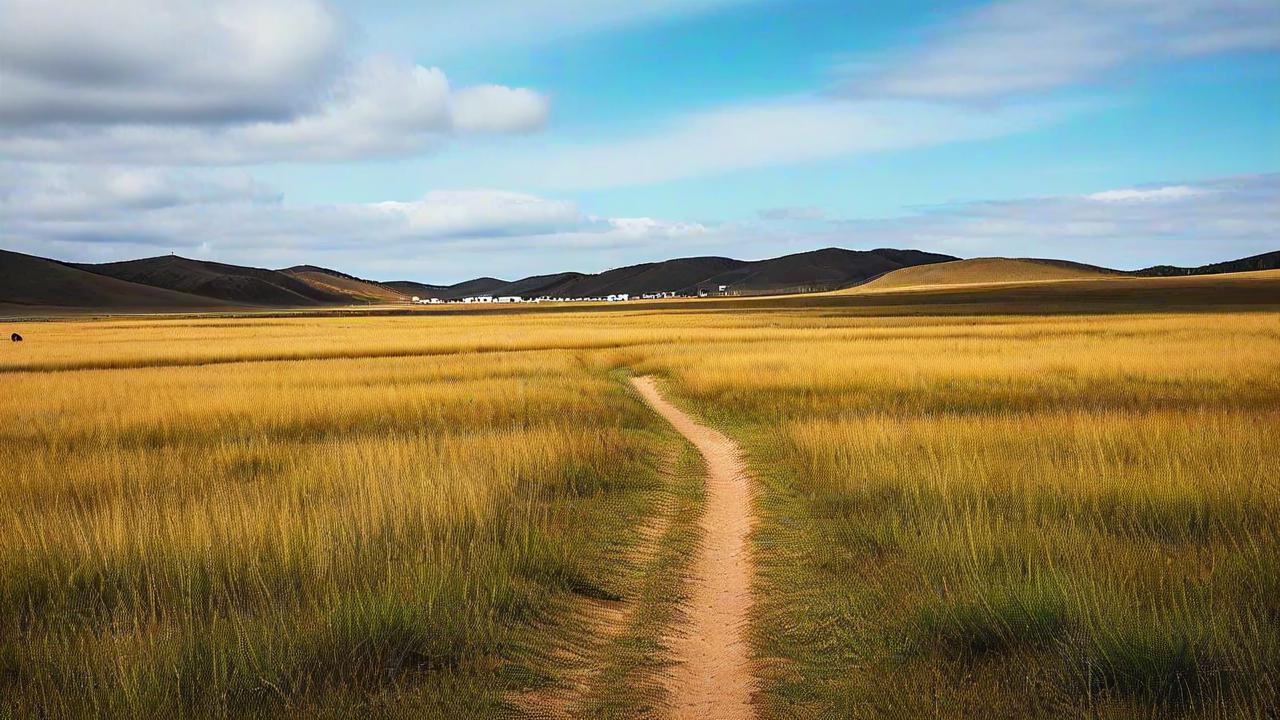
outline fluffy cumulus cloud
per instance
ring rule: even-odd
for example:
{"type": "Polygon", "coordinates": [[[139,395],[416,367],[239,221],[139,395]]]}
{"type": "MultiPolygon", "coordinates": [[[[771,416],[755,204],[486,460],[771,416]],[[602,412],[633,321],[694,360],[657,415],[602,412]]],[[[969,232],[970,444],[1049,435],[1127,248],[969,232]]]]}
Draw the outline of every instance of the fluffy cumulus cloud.
{"type": "MultiPolygon", "coordinates": [[[[541,188],[542,195],[486,189],[428,192],[410,201],[296,206],[237,166],[277,162],[350,162],[423,153],[464,134],[524,134],[546,125],[551,101],[537,90],[491,84],[456,87],[443,70],[384,55],[355,54],[347,21],[325,0],[0,0],[0,243],[9,248],[72,260],[109,260],[168,251],[267,266],[314,262],[379,277],[458,280],[476,270],[513,276],[567,269],[589,270],[696,251],[758,257],[826,245],[915,247],[964,255],[1036,254],[1131,266],[1158,260],[1191,264],[1273,249],[1280,218],[1280,182],[1275,175],[1113,189],[1078,196],[954,204],[883,220],[828,221],[817,207],[774,207],[739,225],[668,221],[644,216],[598,217],[551,195],[558,191],[646,185],[748,170],[1002,136],[1034,129],[1094,106],[1029,95],[1090,81],[1140,63],[1280,47],[1280,5],[1273,0],[999,0],[960,14],[915,49],[858,62],[847,94],[812,93],[755,99],[657,120],[628,135],[582,141],[476,144],[465,153],[438,155],[419,178],[431,186],[541,188]]],[[[466,42],[577,32],[752,0],[555,0],[543,3],[487,0],[433,5],[431,34],[463,28],[466,42]]]]}
{"type": "Polygon", "coordinates": [[[1195,265],[1276,250],[1276,228],[1280,226],[1280,174],[1225,178],[1202,183],[1114,189],[1083,195],[954,204],[928,208],[916,215],[878,220],[859,220],[840,223],[837,234],[865,242],[928,249],[968,257],[992,255],[1038,256],[1081,260],[1126,269],[1163,262],[1195,265]]]}
{"type": "Polygon", "coordinates": [[[19,159],[182,164],[243,164],[270,161],[344,160],[422,152],[454,134],[523,132],[541,127],[548,115],[548,99],[533,90],[490,85],[454,89],[443,71],[384,57],[349,58],[345,23],[321,0],[129,0],[88,4],[63,0],[0,0],[0,153],[19,159]]]}
{"type": "Polygon", "coordinates": [[[850,65],[853,87],[861,94],[951,100],[985,100],[1026,92],[1046,90],[1093,80],[1108,71],[1136,63],[1165,61],[1226,52],[1280,48],[1280,4],[1272,0],[1114,0],[1003,0],[980,7],[939,30],[922,47],[878,60],[862,60],[850,65]]]}
{"type": "Polygon", "coordinates": [[[308,106],[341,60],[346,34],[345,24],[318,0],[123,0],[84,3],[67,0],[0,0],[0,104],[0,121],[10,124],[157,122],[180,121],[202,123],[285,118],[308,106]]]}

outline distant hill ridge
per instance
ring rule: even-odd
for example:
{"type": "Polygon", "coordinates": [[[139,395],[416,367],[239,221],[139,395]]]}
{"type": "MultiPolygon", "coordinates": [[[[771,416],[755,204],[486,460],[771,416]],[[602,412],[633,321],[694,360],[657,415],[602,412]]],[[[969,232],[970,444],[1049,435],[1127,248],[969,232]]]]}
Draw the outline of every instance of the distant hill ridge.
{"type": "Polygon", "coordinates": [[[99,308],[167,309],[176,308],[218,308],[234,305],[224,300],[137,283],[81,269],[77,266],[26,254],[0,250],[0,302],[18,305],[99,308]]]}
{"type": "Polygon", "coordinates": [[[1052,281],[1124,276],[1121,272],[1095,266],[1066,261],[1028,258],[1004,258],[995,257],[958,260],[922,266],[909,267],[892,272],[856,288],[857,293],[922,287],[1009,282],[1052,281]]]}
{"type": "Polygon", "coordinates": [[[171,255],[104,264],[77,264],[71,266],[96,274],[136,283],[247,305],[305,306],[343,303],[348,301],[344,295],[319,289],[284,272],[190,259],[171,255]]]}
{"type": "Polygon", "coordinates": [[[1235,260],[1194,267],[1180,267],[1168,265],[1158,265],[1138,271],[1134,274],[1141,276],[1174,276],[1216,274],[1280,269],[1280,250],[1235,260]]]}
{"type": "Polygon", "coordinates": [[[299,265],[279,271],[295,278],[322,292],[344,296],[355,302],[402,302],[409,296],[397,289],[376,281],[367,280],[333,270],[311,265],[299,265]]]}
{"type": "Polygon", "coordinates": [[[278,270],[240,266],[171,255],[102,264],[69,263],[0,250],[0,304],[78,308],[190,309],[228,307],[295,307],[405,302],[411,297],[453,299],[477,295],[566,298],[662,292],[696,294],[700,289],[739,295],[809,292],[845,289],[862,293],[922,286],[1097,278],[1111,276],[1199,275],[1280,268],[1280,251],[1194,268],[1156,266],[1129,273],[1059,260],[1019,258],[983,258],[964,260],[943,254],[897,249],[853,250],[830,248],[755,261],[714,256],[681,258],[622,267],[598,273],[564,272],[507,280],[486,276],[446,286],[408,281],[373,281],[314,265],[300,265],[278,270]]]}
{"type": "Polygon", "coordinates": [[[504,296],[570,298],[603,296],[619,293],[635,295],[660,292],[695,294],[700,290],[717,290],[722,284],[735,294],[832,290],[865,280],[903,267],[954,260],[952,256],[913,250],[880,249],[864,251],[828,248],[757,261],[745,261],[715,256],[682,258],[627,266],[593,274],[571,272],[534,276],[511,282],[490,278],[481,278],[445,287],[396,282],[385,283],[398,289],[412,287],[414,295],[452,299],[481,294],[504,296]]]}

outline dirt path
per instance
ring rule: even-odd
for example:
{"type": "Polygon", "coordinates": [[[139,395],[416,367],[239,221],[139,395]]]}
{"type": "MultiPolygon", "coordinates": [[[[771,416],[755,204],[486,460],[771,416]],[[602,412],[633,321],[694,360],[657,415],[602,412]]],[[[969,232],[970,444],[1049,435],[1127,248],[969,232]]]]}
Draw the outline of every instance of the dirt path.
{"type": "Polygon", "coordinates": [[[756,716],[751,700],[754,687],[746,628],[752,603],[751,590],[753,569],[749,553],[749,535],[752,524],[750,485],[741,450],[736,443],[721,433],[700,424],[666,400],[650,377],[633,378],[633,385],[649,405],[695,445],[704,458],[708,469],[706,511],[702,521],[703,543],[690,568],[690,601],[684,624],[670,643],[676,664],[666,684],[672,717],[676,720],[749,720],[756,716]]]}

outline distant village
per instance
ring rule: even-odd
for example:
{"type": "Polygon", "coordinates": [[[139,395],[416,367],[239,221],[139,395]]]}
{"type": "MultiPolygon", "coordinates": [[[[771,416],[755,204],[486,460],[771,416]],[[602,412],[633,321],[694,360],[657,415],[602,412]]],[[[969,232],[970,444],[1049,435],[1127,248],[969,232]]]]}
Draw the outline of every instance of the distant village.
{"type": "Polygon", "coordinates": [[[480,304],[495,303],[500,304],[558,302],[625,302],[630,301],[685,297],[705,297],[725,294],[729,287],[725,285],[720,285],[716,290],[700,289],[695,293],[657,292],[635,295],[624,293],[590,297],[560,297],[542,296],[534,298],[526,298],[519,296],[503,296],[481,295],[452,299],[412,297],[411,302],[417,304],[480,304]]]}

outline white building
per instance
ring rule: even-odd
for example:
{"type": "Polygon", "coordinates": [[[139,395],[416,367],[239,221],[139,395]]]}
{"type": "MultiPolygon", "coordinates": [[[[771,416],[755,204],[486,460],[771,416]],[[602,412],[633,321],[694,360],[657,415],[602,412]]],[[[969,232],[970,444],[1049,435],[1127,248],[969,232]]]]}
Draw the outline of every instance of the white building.
{"type": "Polygon", "coordinates": [[[464,297],[462,300],[463,303],[490,303],[494,302],[494,298],[492,296],[482,295],[483,296],[464,297]]]}
{"type": "Polygon", "coordinates": [[[524,301],[520,296],[500,296],[496,298],[495,302],[500,303],[519,303],[524,301]]]}

